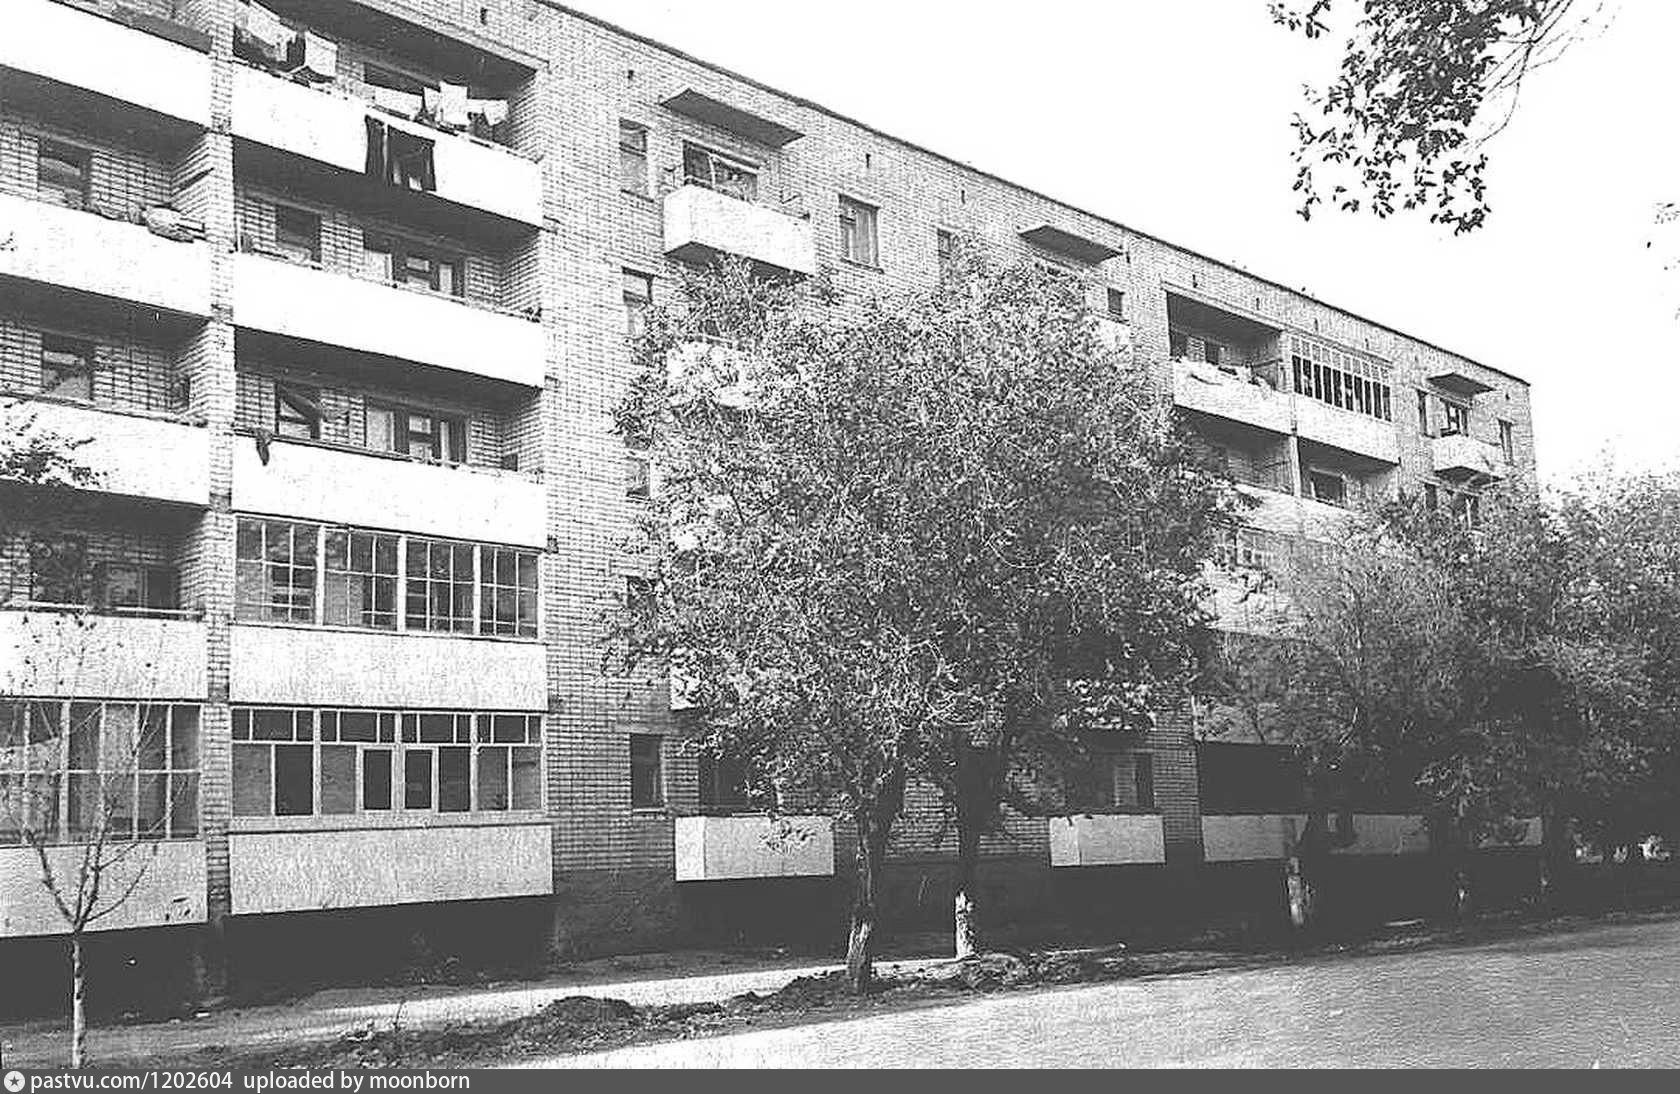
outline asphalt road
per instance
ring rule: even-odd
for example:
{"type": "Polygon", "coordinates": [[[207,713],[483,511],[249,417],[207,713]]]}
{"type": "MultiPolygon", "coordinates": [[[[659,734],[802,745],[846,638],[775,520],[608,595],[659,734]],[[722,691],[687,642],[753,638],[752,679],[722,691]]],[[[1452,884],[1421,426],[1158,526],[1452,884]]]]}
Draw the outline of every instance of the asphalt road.
{"type": "Polygon", "coordinates": [[[1422,1067],[1680,1067],[1680,921],[1659,921],[1445,949],[992,996],[963,1004],[542,1061],[538,1066],[597,1067],[1422,1067]]]}

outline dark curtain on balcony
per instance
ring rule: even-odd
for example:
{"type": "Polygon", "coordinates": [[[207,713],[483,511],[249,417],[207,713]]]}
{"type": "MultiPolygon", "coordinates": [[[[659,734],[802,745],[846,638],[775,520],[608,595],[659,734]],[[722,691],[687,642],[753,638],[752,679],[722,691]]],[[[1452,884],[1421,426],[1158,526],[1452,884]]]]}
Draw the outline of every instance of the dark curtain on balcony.
{"type": "Polygon", "coordinates": [[[430,192],[436,191],[436,183],[433,152],[434,141],[387,125],[378,118],[368,115],[365,119],[367,138],[365,174],[391,185],[430,192]]]}

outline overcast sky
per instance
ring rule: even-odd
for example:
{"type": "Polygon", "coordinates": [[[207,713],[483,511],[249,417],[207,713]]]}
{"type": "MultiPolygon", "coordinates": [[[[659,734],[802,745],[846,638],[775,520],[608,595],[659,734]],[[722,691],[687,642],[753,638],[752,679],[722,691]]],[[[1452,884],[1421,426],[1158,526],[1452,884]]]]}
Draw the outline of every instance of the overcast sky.
{"type": "Polygon", "coordinates": [[[1265,0],[1039,0],[1031,5],[870,0],[808,6],[782,0],[569,0],[572,6],[986,170],[1320,297],[1531,380],[1542,478],[1555,483],[1595,467],[1607,452],[1625,469],[1680,468],[1680,425],[1674,414],[1680,353],[1680,270],[1665,273],[1663,255],[1680,259],[1680,238],[1666,239],[1651,226],[1656,202],[1680,199],[1680,141],[1674,137],[1680,101],[1680,3],[1658,0],[1613,1],[1608,27],[1529,79],[1513,123],[1490,144],[1490,225],[1459,239],[1417,217],[1389,221],[1322,213],[1306,224],[1295,214],[1289,121],[1304,81],[1334,68],[1339,42],[1305,43],[1270,25],[1265,0]]]}

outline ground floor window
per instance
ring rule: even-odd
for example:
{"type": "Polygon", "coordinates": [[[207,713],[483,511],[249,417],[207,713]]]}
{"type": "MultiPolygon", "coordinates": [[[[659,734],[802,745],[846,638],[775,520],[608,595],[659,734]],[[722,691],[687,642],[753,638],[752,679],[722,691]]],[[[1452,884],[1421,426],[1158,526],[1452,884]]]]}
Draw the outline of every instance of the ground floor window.
{"type": "Polygon", "coordinates": [[[236,707],[233,712],[233,794],[235,816],[390,815],[400,812],[430,814],[533,812],[542,809],[541,714],[260,707],[236,707]]]}
{"type": "Polygon", "coordinates": [[[198,833],[199,706],[182,704],[86,701],[71,699],[0,700],[0,844],[152,840],[195,837],[198,833]]]}

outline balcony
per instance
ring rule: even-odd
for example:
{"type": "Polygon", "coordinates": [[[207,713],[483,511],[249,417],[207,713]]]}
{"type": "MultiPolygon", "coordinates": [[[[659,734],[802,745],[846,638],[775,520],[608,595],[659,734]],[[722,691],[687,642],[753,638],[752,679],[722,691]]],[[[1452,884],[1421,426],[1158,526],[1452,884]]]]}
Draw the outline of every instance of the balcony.
{"type": "Polygon", "coordinates": [[[113,495],[169,502],[201,508],[209,506],[209,438],[207,429],[174,419],[102,410],[84,406],[31,400],[9,411],[3,419],[8,428],[27,428],[36,434],[51,434],[68,441],[85,442],[75,449],[74,458],[97,476],[90,490],[113,495]]]}
{"type": "Polygon", "coordinates": [[[733,197],[690,183],[674,190],[663,199],[664,243],[666,254],[684,261],[700,261],[718,253],[740,256],[760,265],[805,276],[816,273],[816,247],[814,230],[810,220],[733,197]]]}
{"type": "Polygon", "coordinates": [[[1272,861],[1281,860],[1287,856],[1297,840],[1304,818],[1286,815],[1203,815],[1202,823],[1204,862],[1272,861]]]}
{"type": "Polygon", "coordinates": [[[1322,444],[1387,464],[1398,464],[1398,442],[1395,423],[1331,406],[1312,398],[1301,396],[1296,399],[1297,431],[1302,439],[1322,444]]]}
{"type": "Polygon", "coordinates": [[[1421,853],[1429,850],[1430,842],[1423,816],[1388,814],[1356,814],[1351,817],[1353,826],[1352,841],[1336,849],[1338,853],[1356,856],[1386,856],[1421,853]]]}
{"type": "Polygon", "coordinates": [[[1173,362],[1173,395],[1176,406],[1280,434],[1287,434],[1291,428],[1291,411],[1289,395],[1273,390],[1268,384],[1241,379],[1206,363],[1178,360],[1173,362]]]}
{"type": "Polygon", "coordinates": [[[260,459],[254,441],[235,442],[232,505],[236,510],[470,540],[543,548],[546,544],[546,497],[542,482],[515,473],[435,464],[365,452],[277,439],[271,443],[267,463],[260,459]]]}
{"type": "Polygon", "coordinates": [[[1449,434],[1433,438],[1431,442],[1431,454],[1434,471],[1443,478],[1487,481],[1508,478],[1510,467],[1498,445],[1463,434],[1449,434]]]}
{"type": "Polygon", "coordinates": [[[552,892],[552,855],[550,829],[544,824],[231,833],[229,839],[231,909],[234,914],[257,914],[545,895],[552,892]]]}
{"type": "Polygon", "coordinates": [[[539,163],[510,149],[401,118],[371,102],[328,88],[307,87],[253,68],[238,67],[234,74],[232,129],[235,136],[360,175],[366,170],[368,150],[367,118],[376,118],[389,128],[407,131],[433,143],[433,165],[436,182],[435,197],[535,227],[542,225],[542,173],[539,163]]]}
{"type": "Polygon", "coordinates": [[[675,821],[675,878],[678,882],[804,876],[832,876],[836,864],[831,818],[825,816],[781,817],[748,815],[680,817],[675,821]]]}
{"type": "MultiPolygon", "coordinates": [[[[88,930],[102,931],[201,923],[206,921],[206,869],[205,844],[197,839],[152,843],[111,866],[102,880],[102,889],[120,895],[133,885],[133,892],[120,902],[102,900],[97,907],[115,906],[113,910],[90,923],[88,930]]],[[[27,847],[0,847],[0,937],[59,935],[69,931],[42,882],[35,850],[27,847]]],[[[75,878],[84,848],[68,845],[48,849],[48,857],[57,878],[75,878]]]]}
{"type": "Polygon", "coordinates": [[[545,647],[538,642],[460,637],[442,633],[369,631],[323,627],[236,623],[232,628],[230,697],[232,702],[292,705],[343,705],[441,709],[544,710],[548,706],[545,647]]]}
{"type": "Polygon", "coordinates": [[[1051,862],[1052,867],[1100,866],[1138,864],[1156,864],[1165,862],[1162,820],[1158,814],[1095,814],[1053,817],[1048,820],[1051,862]]]}
{"type": "Polygon", "coordinates": [[[210,256],[207,242],[176,242],[155,234],[141,225],[109,219],[96,214],[14,196],[0,196],[0,279],[14,278],[196,318],[210,315],[210,256]]]}
{"type": "MultiPolygon", "coordinates": [[[[206,40],[202,51],[111,19],[50,0],[8,0],[4,33],[0,35],[0,66],[53,83],[79,89],[199,128],[209,127],[211,119],[211,67],[206,40]]],[[[181,39],[203,38],[195,32],[158,20],[154,24],[181,39]]]]}
{"type": "Polygon", "coordinates": [[[182,613],[174,618],[84,612],[14,605],[0,611],[0,664],[16,667],[0,673],[0,692],[22,695],[71,695],[160,700],[202,699],[207,693],[207,649],[205,624],[182,613]]]}
{"type": "Polygon", "coordinates": [[[468,305],[453,297],[331,273],[309,266],[247,253],[234,254],[234,320],[239,326],[532,387],[543,384],[545,345],[542,325],[516,315],[468,305]]]}

